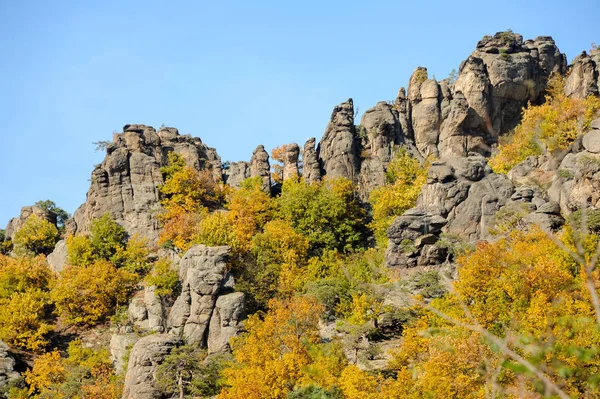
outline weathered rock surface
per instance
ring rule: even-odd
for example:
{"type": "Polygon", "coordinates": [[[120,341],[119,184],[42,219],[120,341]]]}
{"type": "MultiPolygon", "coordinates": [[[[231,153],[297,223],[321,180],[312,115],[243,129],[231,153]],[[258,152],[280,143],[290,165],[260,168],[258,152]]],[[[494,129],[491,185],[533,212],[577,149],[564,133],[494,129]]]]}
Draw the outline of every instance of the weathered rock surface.
{"type": "Polygon", "coordinates": [[[271,174],[269,160],[269,156],[265,149],[263,145],[259,145],[254,151],[251,158],[250,165],[250,177],[261,177],[262,181],[262,187],[265,192],[270,193],[271,187],[271,174]]]}
{"type": "Polygon", "coordinates": [[[112,334],[109,347],[110,353],[110,358],[113,363],[113,366],[117,374],[122,374],[126,372],[125,367],[125,357],[128,351],[132,350],[135,343],[141,339],[139,335],[132,333],[127,334],[112,334]]]}
{"type": "Polygon", "coordinates": [[[26,206],[22,207],[19,216],[11,219],[8,223],[5,230],[5,239],[13,239],[17,231],[21,229],[21,228],[29,216],[36,215],[43,219],[47,220],[52,224],[56,225],[57,219],[57,215],[52,212],[45,210],[39,207],[34,205],[35,206],[26,206]]]}
{"type": "Polygon", "coordinates": [[[15,371],[15,361],[9,353],[9,347],[2,341],[0,341],[0,388],[4,387],[11,381],[16,379],[20,377],[19,373],[15,371]]]}
{"type": "Polygon", "coordinates": [[[310,184],[316,182],[320,180],[322,175],[317,152],[315,146],[316,138],[311,138],[305,143],[302,157],[303,165],[303,176],[306,182],[310,184]]]}
{"type": "Polygon", "coordinates": [[[156,387],[156,371],[166,357],[173,349],[182,344],[181,339],[171,334],[155,334],[140,339],[134,346],[130,354],[128,367],[125,379],[124,389],[122,399],[160,399],[165,398],[164,394],[156,387]]]}
{"type": "Polygon", "coordinates": [[[228,294],[220,295],[217,299],[210,321],[207,345],[209,353],[225,353],[230,351],[229,340],[241,332],[242,322],[245,317],[244,298],[244,294],[239,292],[234,292],[228,294]]]}
{"type": "Polygon", "coordinates": [[[92,220],[108,213],[131,234],[137,233],[151,240],[156,240],[158,235],[158,224],[155,216],[160,209],[158,186],[163,182],[160,167],[167,163],[167,154],[172,151],[180,153],[188,164],[199,170],[211,169],[217,179],[221,179],[221,161],[215,150],[204,145],[200,139],[185,135],[179,135],[176,128],[162,128],[157,132],[153,127],[142,125],[125,125],[122,133],[115,134],[112,141],[106,145],[106,158],[92,171],[91,186],[87,194],[86,202],[75,211],[74,219],[78,233],[87,233],[92,220]]]}
{"type": "Polygon", "coordinates": [[[283,180],[300,176],[299,175],[299,166],[298,164],[300,152],[299,144],[293,143],[282,146],[284,147],[283,164],[283,180]]]}
{"type": "Polygon", "coordinates": [[[320,142],[317,151],[319,157],[319,161],[326,175],[331,178],[337,178],[342,177],[354,182],[357,182],[357,175],[360,169],[359,158],[359,141],[357,138],[354,123],[354,110],[352,98],[334,108],[329,122],[323,137],[320,142]]]}
{"type": "Polygon", "coordinates": [[[389,240],[386,255],[387,267],[409,268],[420,266],[438,265],[448,260],[447,248],[437,243],[442,234],[469,242],[475,242],[492,238],[491,230],[502,220],[498,220],[498,212],[503,210],[507,217],[522,217],[524,224],[536,224],[549,231],[559,229],[564,223],[558,203],[547,198],[539,188],[516,187],[508,177],[492,173],[482,155],[472,152],[467,158],[454,158],[445,162],[436,162],[429,168],[427,184],[423,188],[416,206],[395,219],[387,232],[389,240]]]}
{"type": "Polygon", "coordinates": [[[65,240],[61,240],[56,243],[54,250],[47,257],[47,261],[53,271],[58,272],[62,271],[64,267],[67,262],[67,249],[65,240]]]}
{"type": "Polygon", "coordinates": [[[574,59],[570,67],[570,72],[565,83],[565,94],[568,96],[582,99],[590,95],[598,95],[600,84],[600,50],[596,49],[592,54],[588,54],[584,51],[574,59]]]}
{"type": "Polygon", "coordinates": [[[250,169],[250,163],[243,161],[238,162],[232,162],[229,167],[229,170],[225,171],[225,182],[232,187],[239,188],[243,181],[251,176],[250,169]]]}

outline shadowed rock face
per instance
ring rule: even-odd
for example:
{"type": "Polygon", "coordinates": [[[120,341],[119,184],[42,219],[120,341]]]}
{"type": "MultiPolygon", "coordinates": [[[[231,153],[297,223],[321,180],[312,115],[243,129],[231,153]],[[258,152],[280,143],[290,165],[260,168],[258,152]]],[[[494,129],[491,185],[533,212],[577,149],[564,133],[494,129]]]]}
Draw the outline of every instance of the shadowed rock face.
{"type": "Polygon", "coordinates": [[[153,241],[158,237],[158,225],[155,216],[160,211],[158,186],[163,183],[160,167],[167,164],[167,154],[172,151],[180,153],[188,164],[199,170],[211,169],[217,179],[221,179],[221,161],[215,150],[204,145],[200,139],[185,135],[179,135],[176,128],[162,128],[157,133],[153,127],[142,125],[126,125],[123,129],[123,133],[115,134],[112,142],[106,145],[106,156],[102,163],[96,167],[92,173],[90,190],[88,190],[86,202],[76,210],[74,217],[77,233],[87,233],[92,220],[108,213],[131,234],[137,233],[153,241]]]}
{"type": "Polygon", "coordinates": [[[311,137],[304,145],[304,151],[302,156],[303,166],[303,176],[306,182],[310,184],[319,181],[321,178],[321,170],[318,159],[318,155],[317,151],[315,147],[316,139],[311,137]]]}

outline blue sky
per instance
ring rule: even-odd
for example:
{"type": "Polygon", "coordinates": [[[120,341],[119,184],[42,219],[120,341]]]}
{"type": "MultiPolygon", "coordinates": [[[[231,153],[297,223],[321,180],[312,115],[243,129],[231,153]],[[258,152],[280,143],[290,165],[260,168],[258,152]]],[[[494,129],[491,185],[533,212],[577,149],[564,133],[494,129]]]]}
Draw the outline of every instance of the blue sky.
{"type": "Polygon", "coordinates": [[[332,1],[111,1],[0,1],[0,55],[0,165],[0,228],[22,207],[43,199],[51,199],[71,213],[84,201],[94,164],[100,163],[103,157],[92,142],[109,139],[127,123],[173,126],[202,139],[208,146],[216,147],[223,160],[247,160],[258,143],[268,148],[322,136],[333,106],[351,97],[362,112],[381,100],[393,100],[400,86],[405,86],[413,69],[423,65],[440,80],[471,53],[480,37],[510,28],[526,38],[550,34],[570,60],[600,38],[597,20],[600,8],[598,0],[548,1],[332,1]]]}

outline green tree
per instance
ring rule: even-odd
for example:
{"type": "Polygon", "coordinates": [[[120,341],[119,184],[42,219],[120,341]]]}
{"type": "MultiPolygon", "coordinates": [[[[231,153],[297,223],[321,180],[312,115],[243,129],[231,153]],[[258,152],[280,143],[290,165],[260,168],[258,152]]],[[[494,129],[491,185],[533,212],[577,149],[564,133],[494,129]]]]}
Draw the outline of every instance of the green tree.
{"type": "Polygon", "coordinates": [[[61,232],[64,228],[65,222],[70,218],[70,214],[63,209],[57,206],[54,202],[50,200],[45,200],[43,201],[39,200],[34,205],[39,207],[45,211],[54,213],[57,217],[57,227],[61,232]]]}
{"type": "Polygon", "coordinates": [[[296,231],[308,239],[312,253],[319,253],[324,249],[337,249],[341,251],[347,251],[364,245],[365,232],[364,227],[364,213],[355,198],[354,188],[351,182],[343,178],[326,180],[320,183],[307,184],[302,180],[289,179],[283,183],[281,196],[276,199],[277,210],[276,217],[288,221],[296,231]]]}
{"type": "Polygon", "coordinates": [[[220,380],[220,372],[224,365],[220,356],[214,356],[208,359],[206,351],[196,346],[186,345],[172,350],[170,354],[166,356],[162,364],[157,368],[156,377],[157,386],[164,394],[170,397],[189,398],[204,398],[213,397],[220,392],[222,386],[220,380]]]}

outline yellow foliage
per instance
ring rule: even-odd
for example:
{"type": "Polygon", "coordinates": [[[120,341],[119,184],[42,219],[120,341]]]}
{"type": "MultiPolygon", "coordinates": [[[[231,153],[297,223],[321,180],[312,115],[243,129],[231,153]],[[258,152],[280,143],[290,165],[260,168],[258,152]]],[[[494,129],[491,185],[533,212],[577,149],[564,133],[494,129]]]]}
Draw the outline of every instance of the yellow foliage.
{"type": "Polygon", "coordinates": [[[55,349],[54,351],[46,353],[37,358],[34,362],[33,368],[24,373],[25,379],[30,388],[30,393],[39,393],[50,387],[50,386],[64,382],[66,371],[61,361],[60,353],[55,349]]]}
{"type": "Polygon", "coordinates": [[[572,142],[589,128],[591,122],[600,110],[600,98],[593,96],[582,99],[567,97],[564,93],[564,77],[555,74],[548,83],[548,93],[544,104],[537,106],[529,106],[523,110],[522,121],[504,143],[500,143],[497,153],[490,159],[489,164],[496,173],[507,173],[510,169],[530,156],[539,155],[546,149],[550,151],[567,148],[572,142]]]}
{"type": "Polygon", "coordinates": [[[33,214],[28,217],[23,225],[15,234],[13,239],[14,249],[17,254],[24,255],[49,254],[53,250],[55,245],[59,238],[59,233],[56,227],[48,221],[35,214],[33,214]]]}
{"type": "Polygon", "coordinates": [[[0,339],[4,340],[8,345],[21,349],[36,351],[40,351],[48,345],[49,341],[47,336],[55,328],[48,322],[49,316],[48,308],[50,304],[49,297],[47,293],[35,288],[30,288],[23,292],[15,292],[8,298],[4,298],[0,299],[0,339]]]}
{"type": "Polygon", "coordinates": [[[194,242],[210,246],[232,245],[234,238],[233,231],[229,216],[226,212],[216,211],[204,217],[199,223],[197,236],[194,238],[194,242]]]}
{"type": "Polygon", "coordinates": [[[56,306],[57,312],[62,316],[68,324],[78,324],[93,325],[103,320],[120,304],[125,304],[133,285],[137,282],[138,276],[123,269],[119,269],[109,262],[101,260],[96,262],[89,266],[67,266],[61,273],[56,285],[51,292],[51,296],[56,306]]]}
{"type": "Polygon", "coordinates": [[[273,206],[270,196],[263,191],[260,177],[246,180],[239,189],[232,190],[229,195],[227,207],[229,210],[228,217],[232,227],[234,238],[233,243],[234,249],[245,250],[249,249],[251,240],[254,235],[262,230],[263,226],[272,218],[272,210],[273,206]]]}
{"type": "MultiPolygon", "coordinates": [[[[301,380],[303,384],[309,383],[305,377],[307,368],[312,362],[310,351],[311,346],[319,341],[318,328],[319,315],[323,311],[322,306],[314,300],[300,297],[286,301],[274,299],[269,303],[270,309],[262,321],[258,315],[251,315],[245,323],[247,333],[233,341],[233,352],[236,362],[224,370],[224,376],[228,387],[217,397],[221,399],[241,398],[250,399],[284,399],[301,380]]],[[[321,366],[327,363],[319,362],[321,366]]]]}
{"type": "MultiPolygon", "coordinates": [[[[548,375],[573,397],[597,397],[598,389],[589,384],[600,371],[600,359],[596,354],[600,344],[600,337],[582,269],[544,232],[533,227],[527,232],[515,231],[493,243],[480,243],[475,251],[458,258],[458,279],[451,294],[431,302],[431,306],[458,322],[479,325],[499,337],[507,337],[507,344],[548,375]]],[[[536,392],[535,380],[530,378],[521,365],[506,364],[502,351],[485,341],[478,333],[451,323],[431,313],[425,313],[418,321],[405,330],[402,343],[390,366],[398,370],[397,381],[410,388],[405,397],[409,398],[430,395],[434,397],[488,398],[493,388],[498,392],[519,392],[515,397],[523,397],[525,391],[536,392]],[[519,375],[527,377],[525,381],[519,375]]],[[[589,235],[585,240],[588,260],[595,252],[599,237],[589,235]]],[[[566,231],[561,238],[567,246],[572,245],[572,232],[566,231]]]]}
{"type": "Polygon", "coordinates": [[[426,183],[428,168],[430,164],[430,160],[426,161],[423,165],[416,159],[411,156],[405,149],[402,149],[395,154],[393,160],[388,164],[386,175],[387,184],[385,186],[376,188],[370,194],[369,201],[372,205],[373,219],[369,226],[373,230],[377,243],[381,246],[387,245],[387,240],[386,231],[396,216],[402,215],[405,211],[415,206],[422,187],[426,183]]]}

